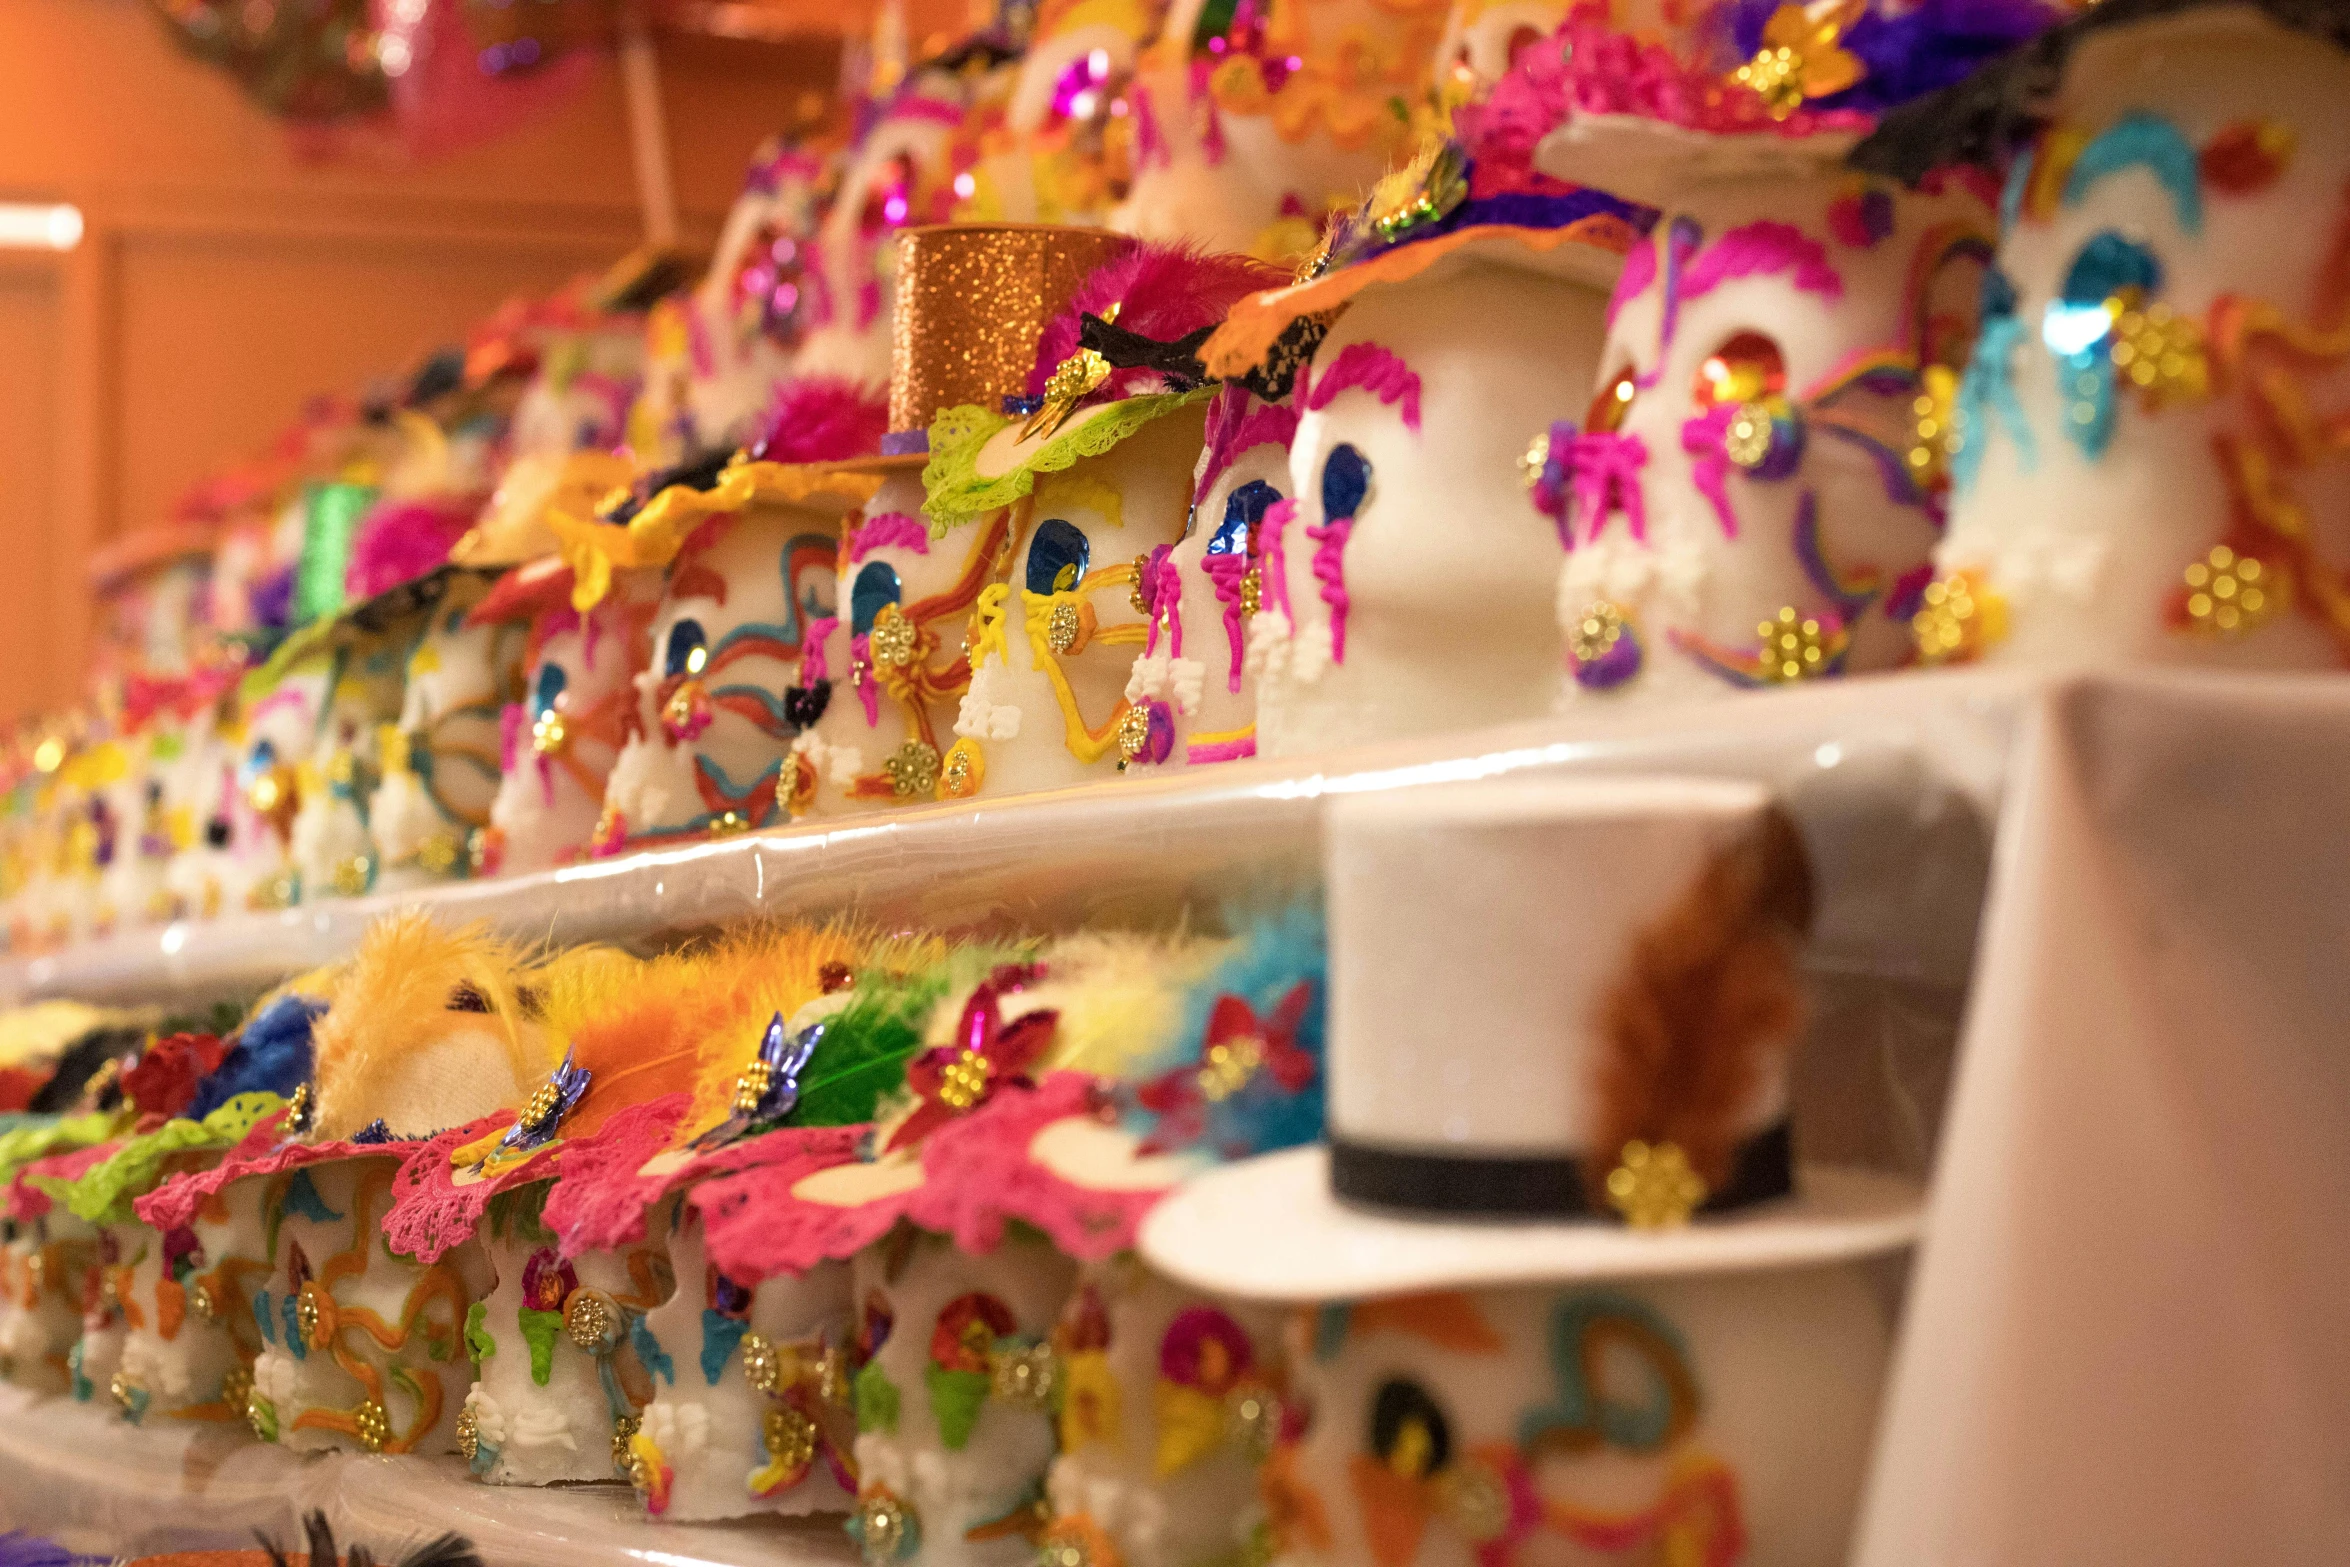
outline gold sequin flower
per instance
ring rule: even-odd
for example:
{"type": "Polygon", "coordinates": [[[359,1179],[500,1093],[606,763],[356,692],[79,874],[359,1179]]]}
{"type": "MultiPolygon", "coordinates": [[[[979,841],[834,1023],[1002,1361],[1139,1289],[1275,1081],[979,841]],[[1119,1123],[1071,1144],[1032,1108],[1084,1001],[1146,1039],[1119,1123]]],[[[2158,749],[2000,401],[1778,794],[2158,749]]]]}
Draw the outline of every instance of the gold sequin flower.
{"type": "Polygon", "coordinates": [[[1692,1170],[1682,1149],[1670,1142],[1649,1143],[1634,1139],[1623,1146],[1618,1164],[1605,1179],[1607,1199],[1629,1226],[1643,1230],[1683,1226],[1708,1195],[1706,1183],[1692,1170]]]}
{"type": "Polygon", "coordinates": [[[1972,660],[2005,635],[2005,601],[1971,572],[1959,571],[1929,584],[1922,592],[1920,609],[1911,618],[1912,633],[1920,664],[1931,665],[1972,660]]]}
{"type": "Polygon", "coordinates": [[[785,1470],[799,1470],[814,1460],[817,1447],[817,1429],[813,1421],[797,1410],[781,1406],[768,1409],[764,1417],[762,1431],[763,1445],[770,1458],[785,1470]]]}
{"type": "Polygon", "coordinates": [[[991,1070],[987,1057],[977,1050],[966,1048],[943,1072],[937,1098],[957,1113],[968,1111],[984,1096],[991,1070]]]}
{"type": "Polygon", "coordinates": [[[2192,629],[2224,638],[2248,633],[2267,621],[2289,599],[2290,579],[2283,571],[2270,569],[2260,558],[2239,555],[2223,545],[2212,549],[2204,559],[2187,567],[2183,575],[2186,589],[2185,609],[2192,629]]]}
{"type": "Polygon", "coordinates": [[[770,1394],[778,1393],[782,1384],[781,1358],[776,1345],[765,1336],[754,1331],[745,1333],[741,1341],[742,1364],[745,1381],[755,1391],[770,1394]]]}
{"type": "Polygon", "coordinates": [[[1759,623],[1757,635],[1761,642],[1757,673],[1765,683],[1790,683],[1831,673],[1843,647],[1844,637],[1840,627],[1803,615],[1791,606],[1782,608],[1773,619],[1759,623]]]}
{"type": "Polygon", "coordinates": [[[886,667],[900,667],[910,662],[915,655],[919,628],[895,603],[883,606],[874,616],[868,636],[868,649],[875,664],[886,667]]]}
{"type": "Polygon", "coordinates": [[[2210,395],[2208,364],[2201,330],[2195,322],[2160,304],[2144,305],[2130,303],[2115,314],[2110,357],[2116,371],[2140,391],[2147,411],[2157,411],[2171,403],[2201,401],[2210,395]]]}
{"type": "Polygon", "coordinates": [[[1766,20],[1758,53],[1731,73],[1733,82],[1758,93],[1774,118],[1783,120],[1794,114],[1808,100],[1831,96],[1856,84],[1865,74],[1864,62],[1838,44],[1843,32],[1866,8],[1866,0],[1815,0],[1812,5],[1783,4],[1766,20]]]}
{"type": "Polygon", "coordinates": [[[889,778],[893,793],[900,798],[928,795],[934,791],[940,775],[941,759],[936,748],[917,738],[910,738],[884,761],[884,769],[889,778]]]}
{"type": "Polygon", "coordinates": [[[565,1325],[567,1334],[575,1346],[587,1353],[597,1354],[615,1347],[619,1338],[620,1322],[619,1313],[605,1296],[593,1290],[574,1291],[566,1310],[565,1325]]]}
{"type": "Polygon", "coordinates": [[[391,1433],[386,1412],[382,1405],[372,1400],[363,1402],[354,1413],[353,1419],[356,1436],[362,1447],[368,1452],[380,1452],[389,1440],[391,1433]]]}
{"type": "Polygon", "coordinates": [[[1059,1381],[1059,1366],[1055,1351],[1048,1342],[997,1353],[990,1358],[991,1395],[1007,1403],[1036,1410],[1047,1410],[1052,1404],[1059,1381]]]}

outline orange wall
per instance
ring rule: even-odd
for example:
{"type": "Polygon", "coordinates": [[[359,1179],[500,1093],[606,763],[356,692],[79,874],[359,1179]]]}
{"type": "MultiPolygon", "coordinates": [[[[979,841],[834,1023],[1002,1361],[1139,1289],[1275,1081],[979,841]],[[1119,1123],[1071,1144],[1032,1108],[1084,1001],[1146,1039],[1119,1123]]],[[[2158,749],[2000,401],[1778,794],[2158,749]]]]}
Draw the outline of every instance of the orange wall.
{"type": "MultiPolygon", "coordinates": [[[[158,18],[135,0],[5,0],[0,5],[0,200],[71,200],[85,212],[85,240],[63,258],[0,250],[0,719],[73,701],[90,617],[81,566],[97,543],[159,518],[187,485],[273,435],[314,391],[347,390],[400,367],[516,292],[539,292],[627,251],[641,234],[618,72],[602,61],[581,90],[505,138],[420,166],[374,138],[327,162],[301,156],[288,135],[222,74],[180,55],[158,18]]],[[[713,237],[752,148],[828,92],[837,66],[827,44],[790,48],[669,39],[660,46],[675,179],[688,242],[713,237]]]]}

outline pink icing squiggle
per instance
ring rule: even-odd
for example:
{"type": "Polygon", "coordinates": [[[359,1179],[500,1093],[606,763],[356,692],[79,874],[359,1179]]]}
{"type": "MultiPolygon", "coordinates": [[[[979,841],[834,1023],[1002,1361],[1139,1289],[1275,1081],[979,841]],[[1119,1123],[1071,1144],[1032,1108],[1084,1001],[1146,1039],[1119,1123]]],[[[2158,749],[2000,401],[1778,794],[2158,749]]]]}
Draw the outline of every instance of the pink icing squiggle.
{"type": "Polygon", "coordinates": [[[1253,729],[1250,734],[1238,740],[1203,743],[1195,742],[1188,745],[1185,758],[1187,765],[1204,765],[1255,757],[1257,750],[1253,729]]]}
{"type": "Polygon", "coordinates": [[[1657,272],[1657,259],[1653,239],[1644,236],[1627,251],[1622,269],[1606,310],[1606,326],[1612,330],[1618,310],[1644,293],[1654,280],[1657,272]]]}
{"type": "Polygon", "coordinates": [[[1290,614],[1291,606],[1287,590],[1284,547],[1287,528],[1297,514],[1297,504],[1294,498],[1283,498],[1268,507],[1259,524],[1261,540],[1260,554],[1263,570],[1261,581],[1261,607],[1266,610],[1276,610],[1286,616],[1290,614]]]}
{"type": "MultiPolygon", "coordinates": [[[[1197,506],[1217,482],[1243,454],[1261,445],[1278,445],[1286,448],[1293,438],[1299,416],[1296,409],[1285,404],[1266,404],[1250,400],[1244,411],[1226,422],[1211,422],[1205,462],[1195,487],[1192,504],[1197,506]]],[[[1226,392],[1225,396],[1246,397],[1244,393],[1226,392]]]]}
{"type": "Polygon", "coordinates": [[[1342,391],[1360,388],[1385,403],[1398,405],[1403,424],[1416,435],[1420,430],[1420,379],[1397,354],[1376,344],[1358,342],[1343,347],[1331,366],[1302,393],[1303,408],[1314,412],[1328,406],[1342,391]]]}
{"type": "Polygon", "coordinates": [[[1637,434],[1590,432],[1573,436],[1563,443],[1557,454],[1572,483],[1573,513],[1558,519],[1562,545],[1569,549],[1575,548],[1577,531],[1585,544],[1599,538],[1611,513],[1621,510],[1634,541],[1645,541],[1645,514],[1641,474],[1649,457],[1645,443],[1637,434]]]}
{"type": "Polygon", "coordinates": [[[1732,404],[1722,404],[1686,422],[1682,428],[1682,448],[1696,459],[1691,468],[1692,483],[1713,506],[1726,538],[1736,539],[1739,532],[1737,519],[1728,499],[1726,483],[1730,464],[1724,442],[1728,425],[1738,409],[1732,404]]]}
{"type": "Polygon", "coordinates": [[[1245,645],[1245,637],[1240,600],[1240,584],[1249,564],[1239,551],[1206,555],[1201,562],[1203,574],[1209,579],[1216,598],[1223,606],[1223,617],[1230,653],[1228,689],[1235,694],[1241,690],[1245,645]]]}
{"type": "Polygon", "coordinates": [[[895,512],[871,516],[860,522],[852,532],[848,542],[846,564],[855,565],[874,549],[886,547],[904,548],[926,556],[929,539],[928,529],[921,521],[907,514],[895,512]]]}
{"type": "Polygon", "coordinates": [[[1319,526],[1309,524],[1305,530],[1308,537],[1317,541],[1312,564],[1313,573],[1320,583],[1320,596],[1330,610],[1333,663],[1344,664],[1346,626],[1350,603],[1344,579],[1344,552],[1355,523],[1354,517],[1334,518],[1319,526]]]}
{"type": "Polygon", "coordinates": [[[1722,283],[1744,277],[1793,271],[1793,286],[1832,302],[1841,301],[1845,283],[1820,244],[1789,224],[1765,220],[1733,228],[1697,255],[1681,278],[1682,299],[1696,299],[1722,283]]]}
{"type": "Polygon", "coordinates": [[[1145,576],[1146,591],[1151,606],[1145,653],[1157,653],[1162,624],[1168,632],[1170,657],[1182,657],[1183,639],[1181,608],[1182,584],[1172,561],[1169,546],[1161,546],[1152,553],[1145,576]]]}
{"type": "Polygon", "coordinates": [[[864,710],[869,728],[878,726],[878,697],[877,686],[872,676],[868,634],[856,634],[851,637],[852,668],[855,688],[864,710]]]}
{"type": "Polygon", "coordinates": [[[829,637],[840,624],[838,616],[811,617],[806,627],[801,662],[801,683],[804,688],[812,688],[828,678],[828,661],[826,647],[829,637]]]}

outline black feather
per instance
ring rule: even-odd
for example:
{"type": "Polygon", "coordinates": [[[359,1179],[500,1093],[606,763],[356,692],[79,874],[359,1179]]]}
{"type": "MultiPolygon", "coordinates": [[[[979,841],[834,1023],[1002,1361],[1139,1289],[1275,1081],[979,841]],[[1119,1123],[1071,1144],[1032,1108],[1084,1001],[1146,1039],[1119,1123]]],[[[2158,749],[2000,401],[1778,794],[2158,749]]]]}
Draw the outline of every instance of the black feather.
{"type": "Polygon", "coordinates": [[[394,1567],[486,1567],[470,1540],[452,1531],[441,1535],[411,1550],[399,1558],[394,1567]]]}
{"type": "Polygon", "coordinates": [[[340,1555],[331,1525],[323,1510],[314,1509],[303,1519],[309,1547],[309,1567],[339,1567],[340,1555]]]}

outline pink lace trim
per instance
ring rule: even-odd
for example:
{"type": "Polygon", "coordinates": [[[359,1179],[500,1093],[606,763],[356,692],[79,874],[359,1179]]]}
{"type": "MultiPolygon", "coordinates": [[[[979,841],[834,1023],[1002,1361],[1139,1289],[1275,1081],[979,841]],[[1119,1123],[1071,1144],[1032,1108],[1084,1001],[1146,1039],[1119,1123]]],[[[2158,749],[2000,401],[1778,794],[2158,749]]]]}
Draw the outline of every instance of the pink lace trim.
{"type": "Polygon", "coordinates": [[[770,1134],[725,1151],[736,1156],[731,1173],[707,1178],[690,1190],[688,1201],[703,1222],[705,1244],[711,1263],[730,1278],[748,1284],[781,1274],[800,1274],[822,1261],[844,1259],[883,1237],[911,1205],[911,1192],[855,1207],[815,1203],[794,1196],[793,1186],[808,1176],[855,1160],[866,1127],[806,1129],[770,1134]]]}
{"type": "Polygon", "coordinates": [[[1421,431],[1420,397],[1421,383],[1416,373],[1394,352],[1377,344],[1359,341],[1343,347],[1329,368],[1304,391],[1301,400],[1308,411],[1317,411],[1329,405],[1341,392],[1351,389],[1363,389],[1385,404],[1397,404],[1404,426],[1416,435],[1421,431]]]}
{"type": "Polygon", "coordinates": [[[547,1177],[552,1165],[547,1155],[563,1145],[552,1143],[496,1177],[460,1187],[453,1182],[450,1156],[455,1150],[510,1125],[515,1118],[512,1110],[500,1110],[415,1144],[401,1145],[407,1155],[392,1182],[391,1205],[381,1225],[390,1249],[428,1266],[473,1235],[493,1196],[511,1187],[547,1177]]]}
{"type": "Polygon", "coordinates": [[[846,554],[846,564],[857,564],[874,549],[885,547],[903,548],[926,556],[928,550],[929,534],[925,523],[907,514],[893,512],[870,517],[859,523],[850,536],[846,554]]]}
{"type": "Polygon", "coordinates": [[[1092,1189],[1071,1183],[1034,1161],[1030,1149],[1038,1133],[1056,1121],[1083,1116],[1115,1120],[1115,1112],[1095,1079],[1080,1072],[1051,1073],[1039,1086],[1008,1085],[978,1111],[935,1132],[924,1146],[924,1168],[932,1178],[914,1192],[909,1216],[921,1227],[951,1236],[966,1252],[987,1252],[1000,1243],[1006,1221],[1016,1219],[1043,1231],[1063,1253],[1079,1260],[1099,1260],[1131,1247],[1142,1219],[1163,1194],[1160,1189],[1092,1189]]]}
{"type": "Polygon", "coordinates": [[[209,1199],[237,1180],[322,1163],[355,1158],[402,1158],[412,1145],[398,1143],[369,1145],[340,1141],[315,1144],[277,1141],[283,1110],[262,1119],[212,1168],[175,1175],[132,1203],[140,1220],[163,1232],[189,1223],[209,1199]]]}
{"type": "Polygon", "coordinates": [[[543,1221],[558,1233],[565,1254],[615,1249],[644,1239],[646,1211],[675,1185],[699,1174],[699,1158],[670,1175],[646,1177],[639,1173],[646,1162],[672,1145],[691,1104],[691,1096],[680,1091],[618,1110],[593,1137],[566,1146],[559,1175],[543,1211],[543,1221]]]}

